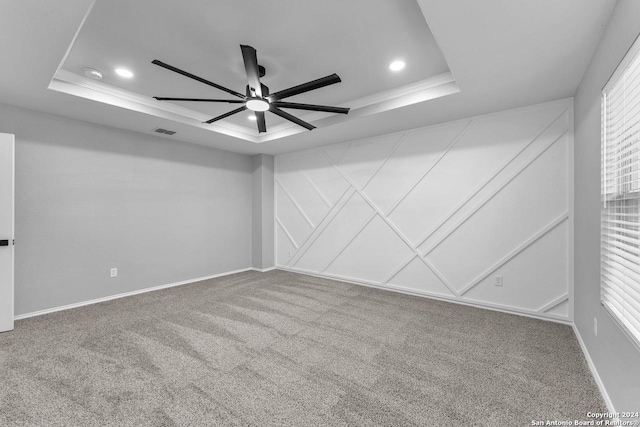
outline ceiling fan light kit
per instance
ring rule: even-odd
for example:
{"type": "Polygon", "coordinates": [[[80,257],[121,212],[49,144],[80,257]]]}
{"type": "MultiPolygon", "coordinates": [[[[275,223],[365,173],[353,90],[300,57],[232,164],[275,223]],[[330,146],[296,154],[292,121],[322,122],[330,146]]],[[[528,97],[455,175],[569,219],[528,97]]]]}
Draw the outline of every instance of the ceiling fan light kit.
{"type": "Polygon", "coordinates": [[[246,104],[246,105],[249,110],[261,112],[269,110],[270,106],[269,102],[261,98],[251,98],[247,99],[246,104]]]}
{"type": "Polygon", "coordinates": [[[160,101],[180,101],[242,104],[242,106],[229,112],[213,118],[203,123],[212,123],[248,109],[255,112],[256,120],[259,134],[267,131],[264,112],[268,111],[309,130],[314,130],[314,126],[282,110],[281,108],[325,112],[343,114],[348,114],[350,108],[297,103],[280,101],[283,99],[341,82],[338,75],[334,74],[270,94],[269,88],[260,82],[260,77],[265,76],[265,68],[258,65],[256,49],[247,45],[240,45],[242,53],[248,82],[245,95],[222,86],[157,60],[152,61],[152,63],[179,74],[226,92],[240,99],[185,98],[167,97],[153,97],[160,101]]]}

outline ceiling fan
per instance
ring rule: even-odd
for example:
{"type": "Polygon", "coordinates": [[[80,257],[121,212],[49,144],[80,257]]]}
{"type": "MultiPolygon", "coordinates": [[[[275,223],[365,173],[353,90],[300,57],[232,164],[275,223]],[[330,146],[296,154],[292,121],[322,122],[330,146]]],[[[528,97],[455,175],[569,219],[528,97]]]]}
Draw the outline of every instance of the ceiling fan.
{"type": "Polygon", "coordinates": [[[282,99],[341,82],[339,76],[335,73],[331,75],[286,89],[270,94],[269,88],[260,82],[260,77],[265,76],[265,68],[258,65],[256,51],[252,46],[240,45],[248,81],[246,89],[246,95],[237,92],[157,60],[153,60],[152,63],[159,66],[231,94],[241,99],[180,98],[172,97],[153,97],[160,101],[214,102],[219,103],[244,104],[240,107],[202,123],[212,123],[248,109],[255,112],[256,119],[259,133],[267,132],[264,111],[269,111],[281,117],[305,128],[311,130],[316,127],[280,109],[282,108],[326,112],[333,113],[348,114],[349,108],[286,102],[282,99]]]}

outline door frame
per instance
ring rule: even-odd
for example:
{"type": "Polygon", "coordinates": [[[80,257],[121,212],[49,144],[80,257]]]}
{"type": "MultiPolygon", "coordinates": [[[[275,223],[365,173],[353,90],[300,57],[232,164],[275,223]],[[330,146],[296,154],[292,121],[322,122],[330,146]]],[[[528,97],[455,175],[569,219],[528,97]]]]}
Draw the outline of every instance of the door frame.
{"type": "MultiPolygon", "coordinates": [[[[15,248],[14,244],[15,232],[15,136],[11,134],[0,133],[0,145],[9,145],[11,182],[10,190],[11,196],[11,211],[10,216],[11,224],[9,230],[8,236],[0,236],[0,238],[9,240],[8,249],[10,253],[11,262],[10,267],[10,289],[0,290],[0,294],[9,296],[10,304],[7,308],[10,313],[0,314],[0,332],[5,332],[13,330],[14,326],[15,306],[15,248]]],[[[0,250],[4,251],[5,247],[0,250]]]]}

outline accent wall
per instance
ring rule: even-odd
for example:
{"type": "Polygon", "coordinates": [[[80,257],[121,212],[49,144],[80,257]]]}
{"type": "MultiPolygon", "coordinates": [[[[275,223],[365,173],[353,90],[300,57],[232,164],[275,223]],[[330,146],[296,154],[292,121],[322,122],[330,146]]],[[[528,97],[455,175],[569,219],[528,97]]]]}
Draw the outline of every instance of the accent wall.
{"type": "Polygon", "coordinates": [[[275,188],[276,208],[276,265],[286,269],[537,317],[568,321],[572,320],[572,194],[570,182],[573,147],[572,122],[573,107],[570,99],[356,141],[276,156],[275,188]]]}

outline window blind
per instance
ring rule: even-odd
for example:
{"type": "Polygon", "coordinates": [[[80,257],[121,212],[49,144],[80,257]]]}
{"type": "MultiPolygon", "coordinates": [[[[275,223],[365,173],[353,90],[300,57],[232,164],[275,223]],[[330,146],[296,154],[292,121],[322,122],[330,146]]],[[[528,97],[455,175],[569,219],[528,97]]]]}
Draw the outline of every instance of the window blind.
{"type": "Polygon", "coordinates": [[[602,198],[601,221],[601,299],[603,304],[636,342],[640,346],[640,42],[638,38],[603,89],[601,110],[602,118],[602,183],[601,190],[602,198]]]}

